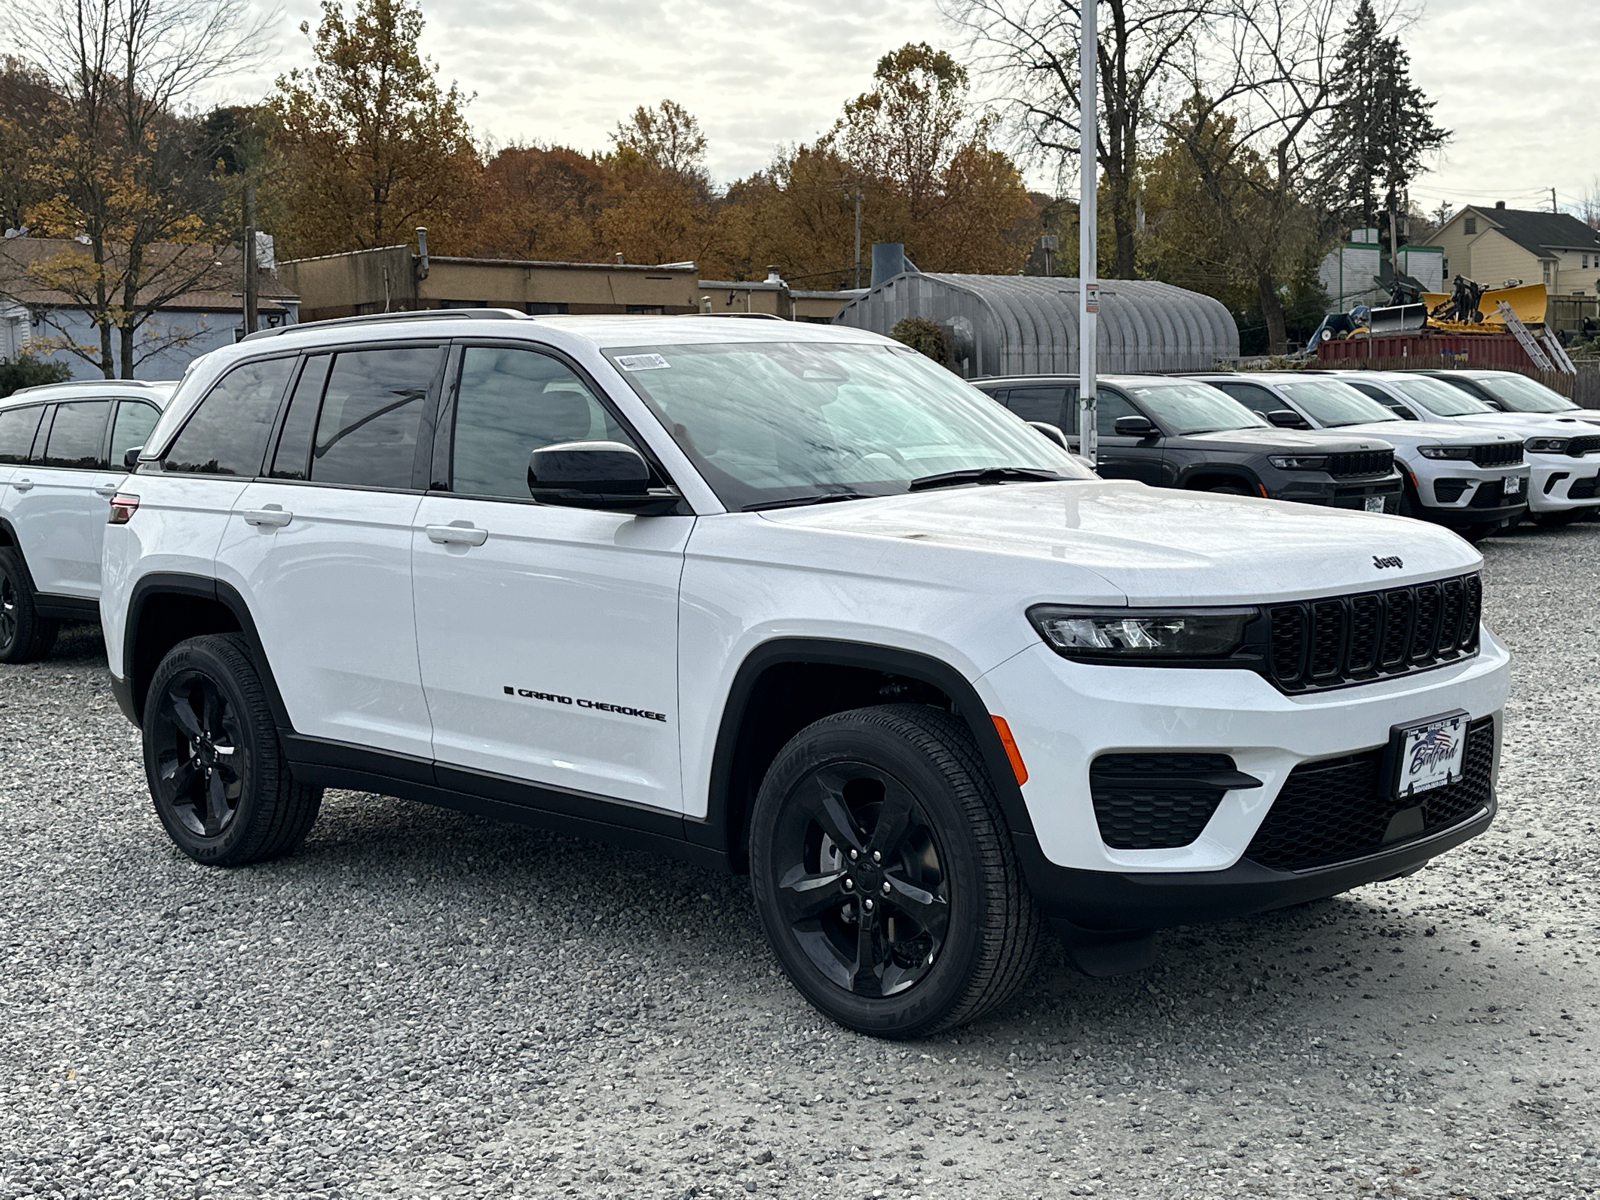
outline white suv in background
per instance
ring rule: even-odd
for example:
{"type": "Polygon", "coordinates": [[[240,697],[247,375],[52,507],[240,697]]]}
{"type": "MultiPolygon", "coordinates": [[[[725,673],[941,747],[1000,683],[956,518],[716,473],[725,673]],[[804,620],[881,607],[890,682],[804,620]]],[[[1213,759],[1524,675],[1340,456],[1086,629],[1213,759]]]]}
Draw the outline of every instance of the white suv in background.
{"type": "Polygon", "coordinates": [[[0,401],[0,662],[22,662],[44,657],[52,648],[61,620],[98,620],[101,552],[109,501],[127,472],[126,453],[144,444],[175,384],[104,380],[26,388],[0,401]]]}
{"type": "Polygon", "coordinates": [[[154,809],[177,845],[202,864],[237,865],[293,851],[315,820],[324,786],[365,789],[593,836],[748,874],[773,953],[805,996],[840,1023],[882,1036],[919,1036],[966,1021],[1002,1002],[1026,977],[1047,917],[1085,970],[1106,973],[1146,961],[1154,929],[1292,904],[1411,871],[1489,826],[1509,658],[1480,622],[1479,556],[1458,537],[1413,520],[1096,479],[1064,450],[936,364],[885,337],[837,326],[695,318],[540,318],[482,310],[311,323],[211,353],[188,375],[112,508],[101,606],[117,701],[141,728],[154,809]]]}
{"type": "Polygon", "coordinates": [[[1516,433],[1431,421],[1407,422],[1396,412],[1349,385],[1349,380],[1308,372],[1253,373],[1197,376],[1280,426],[1342,431],[1380,438],[1394,447],[1405,481],[1400,514],[1425,519],[1447,526],[1473,542],[1517,523],[1527,511],[1530,471],[1524,460],[1523,439],[1516,433]]]}
{"type": "Polygon", "coordinates": [[[1561,414],[1540,414],[1498,410],[1440,378],[1418,373],[1349,371],[1336,375],[1408,420],[1439,421],[1510,431],[1522,438],[1530,470],[1528,505],[1534,520],[1543,525],[1558,525],[1600,513],[1600,433],[1590,421],[1561,414]]]}

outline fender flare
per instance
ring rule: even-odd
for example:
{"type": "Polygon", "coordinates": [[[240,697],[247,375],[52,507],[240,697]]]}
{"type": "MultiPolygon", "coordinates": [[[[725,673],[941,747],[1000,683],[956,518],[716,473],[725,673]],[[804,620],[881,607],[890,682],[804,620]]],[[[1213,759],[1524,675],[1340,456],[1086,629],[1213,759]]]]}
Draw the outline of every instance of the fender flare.
{"type": "Polygon", "coordinates": [[[950,697],[955,711],[969,726],[988,771],[1009,830],[1026,865],[1038,855],[1037,840],[1025,800],[990,714],[971,682],[959,671],[936,656],[871,643],[809,638],[777,638],[754,647],[740,664],[722,707],[709,778],[707,815],[704,821],[686,820],[688,836],[695,841],[706,840],[734,860],[741,858],[744,848],[731,844],[738,831],[729,825],[734,758],[745,713],[757,680],[770,667],[792,663],[843,666],[879,671],[929,684],[950,697]]]}

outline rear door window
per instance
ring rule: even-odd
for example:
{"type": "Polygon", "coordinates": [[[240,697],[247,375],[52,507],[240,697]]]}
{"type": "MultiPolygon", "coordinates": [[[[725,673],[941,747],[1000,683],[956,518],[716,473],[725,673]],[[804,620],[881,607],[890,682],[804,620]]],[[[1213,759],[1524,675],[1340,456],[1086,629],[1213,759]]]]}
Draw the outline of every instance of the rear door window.
{"type": "Polygon", "coordinates": [[[24,464],[29,461],[34,441],[44,410],[42,404],[7,409],[0,412],[0,464],[24,464]]]}
{"type": "Polygon", "coordinates": [[[154,406],[140,401],[125,401],[119,402],[116,416],[113,425],[110,464],[113,469],[121,469],[128,451],[145,445],[159,418],[161,411],[154,406]]]}
{"type": "Polygon", "coordinates": [[[42,466],[59,468],[94,469],[103,467],[104,438],[111,405],[107,400],[58,403],[45,450],[42,466]]]}
{"type": "Polygon", "coordinates": [[[259,473],[281,397],[296,360],[291,356],[244,363],[232,369],[212,388],[183,427],[163,461],[164,470],[197,474],[254,477],[259,473]]]}
{"type": "Polygon", "coordinates": [[[411,489],[416,471],[418,437],[424,410],[441,362],[441,347],[427,346],[338,352],[329,371],[313,439],[310,472],[311,481],[358,487],[411,489]]]}
{"type": "Polygon", "coordinates": [[[292,395],[269,472],[270,478],[302,481],[308,479],[312,440],[332,359],[330,353],[307,356],[292,395]]]}
{"type": "Polygon", "coordinates": [[[536,351],[479,346],[464,348],[454,424],[451,491],[469,496],[529,499],[527,475],[531,451],[548,445],[574,441],[616,441],[632,445],[632,440],[579,376],[554,357],[536,351]]]}

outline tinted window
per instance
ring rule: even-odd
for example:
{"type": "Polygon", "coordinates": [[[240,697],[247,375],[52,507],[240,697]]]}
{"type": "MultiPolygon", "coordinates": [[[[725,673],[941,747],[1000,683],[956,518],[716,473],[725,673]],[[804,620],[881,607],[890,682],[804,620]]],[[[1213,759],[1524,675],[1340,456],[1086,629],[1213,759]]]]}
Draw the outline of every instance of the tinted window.
{"type": "Polygon", "coordinates": [[[124,401],[119,403],[117,414],[113,426],[110,464],[113,469],[121,469],[127,451],[145,445],[160,415],[159,410],[148,404],[136,401],[124,401]]]}
{"type": "Polygon", "coordinates": [[[1210,385],[1218,388],[1254,411],[1263,415],[1275,410],[1286,409],[1287,405],[1265,389],[1257,385],[1228,382],[1217,382],[1210,385]]]}
{"type": "Polygon", "coordinates": [[[324,354],[308,357],[295,388],[283,426],[269,474],[273,478],[303,480],[308,478],[311,444],[332,357],[324,354]]]}
{"type": "Polygon", "coordinates": [[[43,461],[45,466],[67,468],[95,468],[101,466],[104,435],[110,407],[107,401],[89,401],[58,404],[50,431],[43,461]]]}
{"type": "Polygon", "coordinates": [[[1015,387],[1010,389],[1006,403],[1011,410],[1025,420],[1044,422],[1060,426],[1062,419],[1062,407],[1065,391],[1063,385],[1015,387]]]}
{"type": "Polygon", "coordinates": [[[216,475],[253,476],[258,475],[280,398],[296,360],[291,356],[241,364],[226,374],[205,397],[177,437],[163,462],[164,470],[216,475]]]}
{"type": "Polygon", "coordinates": [[[342,352],[333,359],[316,428],[310,474],[313,481],[368,487],[405,488],[412,487],[418,433],[425,401],[433,382],[441,352],[437,347],[342,352]]]}
{"type": "Polygon", "coordinates": [[[1141,415],[1125,397],[1102,388],[1096,391],[1096,400],[1097,436],[1101,438],[1120,436],[1116,433],[1115,422],[1119,417],[1141,415]]]}
{"type": "Polygon", "coordinates": [[[28,462],[34,438],[44,408],[38,404],[33,406],[12,408],[0,411],[0,464],[19,464],[28,462]]]}
{"type": "Polygon", "coordinates": [[[528,460],[533,449],[561,442],[606,440],[632,442],[576,375],[554,358],[532,351],[469,346],[464,352],[455,421],[451,489],[465,495],[528,499],[528,460]]]}

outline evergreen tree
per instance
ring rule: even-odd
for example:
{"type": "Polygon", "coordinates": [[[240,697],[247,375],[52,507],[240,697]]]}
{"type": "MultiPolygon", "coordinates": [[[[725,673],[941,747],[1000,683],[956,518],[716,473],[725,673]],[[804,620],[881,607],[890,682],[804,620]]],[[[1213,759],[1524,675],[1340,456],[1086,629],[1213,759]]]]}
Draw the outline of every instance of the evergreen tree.
{"type": "Polygon", "coordinates": [[[1331,213],[1345,220],[1382,228],[1379,214],[1404,211],[1402,197],[1427,156],[1442,147],[1452,134],[1436,125],[1432,116],[1434,105],[1410,79],[1409,57],[1397,36],[1385,36],[1370,0],[1360,0],[1341,47],[1334,99],[1321,142],[1323,198],[1331,213]]]}

